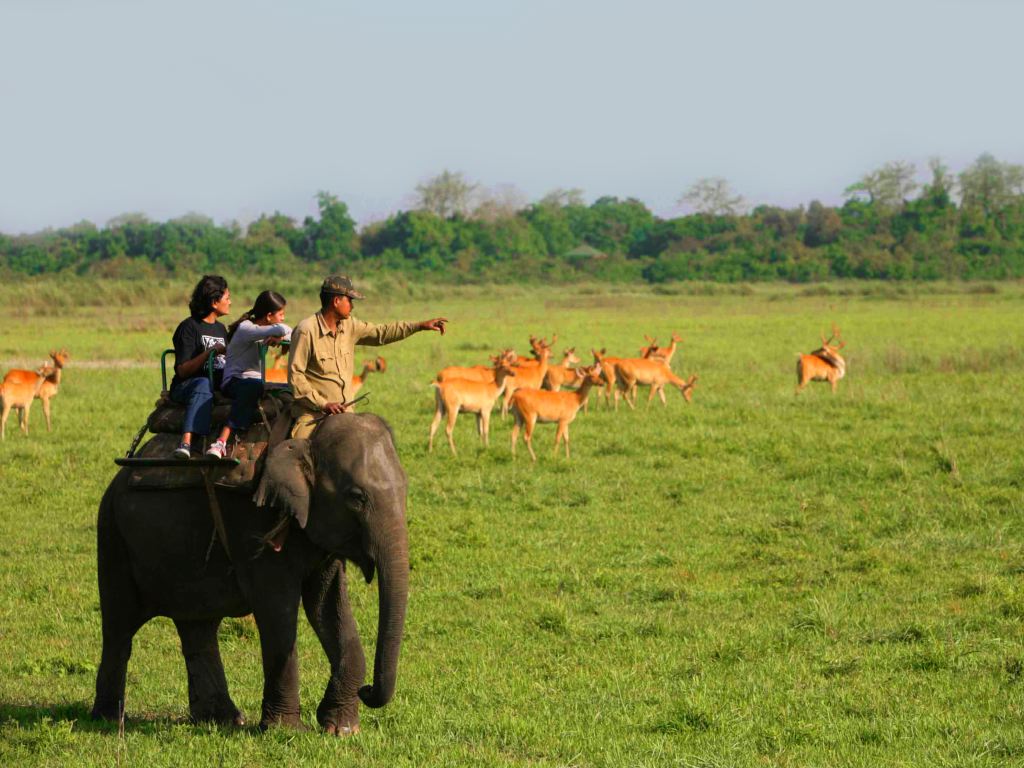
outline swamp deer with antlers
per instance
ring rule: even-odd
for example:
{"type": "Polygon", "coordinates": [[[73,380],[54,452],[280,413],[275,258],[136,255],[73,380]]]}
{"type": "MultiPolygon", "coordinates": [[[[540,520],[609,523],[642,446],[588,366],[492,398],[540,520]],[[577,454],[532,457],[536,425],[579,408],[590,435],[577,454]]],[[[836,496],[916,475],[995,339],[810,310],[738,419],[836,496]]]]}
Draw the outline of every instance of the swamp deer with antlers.
{"type": "Polygon", "coordinates": [[[796,390],[797,395],[811,381],[828,381],[834,394],[837,389],[838,381],[844,377],[846,372],[846,360],[838,353],[847,343],[841,339],[840,329],[833,324],[832,329],[832,335],[826,340],[824,333],[821,334],[822,346],[809,354],[800,355],[797,362],[797,376],[798,382],[796,390]]]}
{"type": "Polygon", "coordinates": [[[460,410],[476,414],[478,432],[485,448],[489,446],[489,421],[491,412],[498,399],[506,390],[508,385],[517,374],[508,362],[498,358],[493,369],[494,382],[484,382],[461,379],[448,379],[442,382],[435,381],[430,384],[436,388],[435,396],[436,410],[429,430],[428,451],[432,451],[434,435],[443,416],[447,414],[446,434],[453,455],[457,455],[453,437],[453,430],[460,410]]]}
{"type": "Polygon", "coordinates": [[[559,444],[564,438],[566,458],[570,457],[569,440],[569,425],[575,418],[579,410],[588,397],[591,387],[601,383],[601,364],[580,369],[581,383],[577,391],[567,392],[555,392],[537,389],[517,389],[511,400],[511,409],[515,419],[511,434],[511,447],[513,456],[515,456],[520,427],[524,429],[524,438],[533,461],[537,460],[532,445],[532,437],[537,422],[548,423],[557,423],[554,451],[557,455],[559,444]]]}

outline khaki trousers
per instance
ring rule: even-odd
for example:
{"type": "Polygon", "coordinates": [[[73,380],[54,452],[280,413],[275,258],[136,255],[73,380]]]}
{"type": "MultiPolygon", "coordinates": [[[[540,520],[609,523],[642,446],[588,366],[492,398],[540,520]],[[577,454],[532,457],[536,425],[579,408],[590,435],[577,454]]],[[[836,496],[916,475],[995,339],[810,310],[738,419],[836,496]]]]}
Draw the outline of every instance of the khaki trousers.
{"type": "Polygon", "coordinates": [[[319,414],[308,412],[302,412],[296,419],[292,427],[290,434],[290,438],[298,438],[307,439],[311,436],[317,425],[314,419],[323,414],[319,414]]]}

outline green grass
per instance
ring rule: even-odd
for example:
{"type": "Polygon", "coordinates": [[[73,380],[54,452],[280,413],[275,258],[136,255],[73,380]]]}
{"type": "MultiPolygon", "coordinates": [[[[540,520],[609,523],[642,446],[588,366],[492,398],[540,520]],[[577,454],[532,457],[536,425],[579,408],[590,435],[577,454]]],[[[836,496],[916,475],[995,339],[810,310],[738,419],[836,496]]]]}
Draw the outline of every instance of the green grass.
{"type": "MultiPolygon", "coordinates": [[[[420,335],[383,351],[389,370],[368,382],[372,409],[392,422],[410,482],[411,596],[396,699],[384,710],[362,710],[363,734],[340,742],[317,733],[231,731],[188,725],[185,671],[172,623],[157,619],[139,633],[129,671],[126,732],[87,719],[100,643],[94,536],[97,500],[160,388],[156,360],[182,310],[162,303],[24,310],[0,336],[0,360],[39,361],[50,347],[67,346],[72,355],[48,435],[37,404],[28,439],[12,428],[0,450],[3,526],[0,583],[0,764],[311,765],[835,766],[1024,765],[1024,457],[1020,393],[1024,387],[1024,290],[1001,283],[993,293],[968,289],[874,292],[839,285],[816,291],[767,285],[734,294],[617,289],[432,289],[410,296],[396,291],[357,307],[359,317],[376,320],[448,315],[450,335],[420,335]],[[434,372],[446,364],[482,362],[490,350],[558,332],[558,345],[633,355],[647,332],[665,340],[673,329],[685,337],[673,368],[701,378],[691,406],[671,391],[668,406],[615,411],[594,407],[571,426],[573,459],[552,456],[553,426],[538,428],[538,464],[509,456],[509,423],[493,417],[490,451],[478,449],[472,416],[461,416],[455,432],[461,455],[450,457],[443,437],[426,453],[434,372]],[[796,353],[809,350],[833,320],[848,340],[849,373],[835,397],[821,384],[794,398],[796,353]],[[101,361],[146,362],[148,367],[99,367],[101,361]]],[[[233,696],[252,721],[258,718],[261,683],[258,641],[250,621],[230,620],[221,627],[222,647],[233,696]]],[[[310,629],[300,620],[303,717],[312,725],[328,666],[310,629]]],[[[351,592],[365,647],[373,647],[377,588],[356,585],[351,592]]],[[[313,306],[296,293],[288,314],[293,323],[313,306]]]]}

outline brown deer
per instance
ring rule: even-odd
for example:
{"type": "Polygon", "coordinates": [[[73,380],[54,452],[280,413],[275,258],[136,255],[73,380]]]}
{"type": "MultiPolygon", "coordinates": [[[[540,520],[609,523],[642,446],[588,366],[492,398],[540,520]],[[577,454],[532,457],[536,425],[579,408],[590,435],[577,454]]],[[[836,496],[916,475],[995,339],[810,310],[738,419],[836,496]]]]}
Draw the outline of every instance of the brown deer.
{"type": "Polygon", "coordinates": [[[840,329],[833,324],[832,329],[832,335],[826,340],[824,333],[821,334],[822,346],[808,354],[800,355],[797,362],[797,375],[798,383],[796,389],[796,395],[811,381],[828,381],[834,394],[837,390],[838,381],[844,377],[846,372],[846,360],[838,353],[847,343],[841,339],[840,329]]]}
{"type": "Polygon", "coordinates": [[[666,347],[659,347],[655,340],[645,334],[645,339],[649,341],[649,346],[641,348],[641,357],[651,359],[659,359],[670,365],[673,356],[682,337],[678,333],[673,332],[671,338],[672,340],[670,345],[666,347]]]}
{"type": "MultiPolygon", "coordinates": [[[[649,406],[655,394],[659,395],[663,405],[667,405],[664,393],[664,387],[669,384],[678,388],[686,401],[690,403],[697,376],[693,376],[687,381],[674,374],[668,364],[657,358],[620,359],[616,367],[617,385],[628,405],[634,409],[637,398],[638,385],[647,385],[651,387],[647,401],[649,406]]],[[[619,394],[617,390],[616,400],[619,394]]]]}
{"type": "Polygon", "coordinates": [[[544,387],[552,391],[559,391],[563,385],[569,385],[573,383],[577,377],[576,370],[571,366],[581,362],[580,358],[576,356],[574,347],[565,350],[563,360],[558,364],[549,366],[544,382],[544,387]]]}
{"type": "Polygon", "coordinates": [[[537,422],[557,423],[554,451],[557,455],[559,444],[564,438],[566,459],[570,457],[569,438],[569,425],[575,418],[579,410],[588,397],[591,387],[601,383],[601,364],[580,369],[582,381],[578,390],[571,392],[555,392],[537,389],[518,388],[511,398],[511,409],[515,419],[511,434],[511,451],[515,457],[520,428],[524,428],[524,438],[533,461],[537,460],[532,444],[533,433],[537,422]]]}
{"type": "Polygon", "coordinates": [[[495,404],[517,373],[507,361],[498,358],[493,368],[494,382],[484,382],[461,379],[447,379],[441,382],[435,381],[430,384],[436,388],[435,397],[436,411],[430,427],[428,442],[428,451],[432,451],[434,435],[443,416],[447,414],[446,435],[453,455],[457,455],[453,437],[453,430],[460,410],[476,414],[478,432],[485,448],[489,446],[489,421],[491,412],[495,404]]]}
{"type": "Polygon", "coordinates": [[[515,362],[516,367],[523,369],[541,366],[542,353],[545,349],[550,352],[557,340],[558,336],[557,333],[553,335],[552,339],[549,343],[543,338],[539,338],[532,335],[529,338],[530,347],[534,355],[534,359],[522,359],[515,362]]]}
{"type": "MultiPolygon", "coordinates": [[[[506,387],[503,401],[501,414],[503,418],[507,415],[512,396],[517,389],[522,388],[540,389],[545,379],[549,366],[549,361],[552,348],[548,345],[541,348],[539,361],[535,364],[525,365],[519,361],[513,366],[516,373],[516,380],[506,387]]],[[[532,364],[535,361],[524,361],[532,364]]]]}
{"type": "Polygon", "coordinates": [[[35,371],[16,369],[8,371],[0,385],[0,440],[5,439],[5,430],[11,409],[18,411],[20,429],[27,435],[30,408],[33,401],[37,396],[48,375],[52,375],[53,367],[46,365],[35,371]]]}
{"type": "Polygon", "coordinates": [[[70,357],[65,348],[58,352],[50,351],[49,356],[53,362],[53,366],[46,366],[46,376],[36,395],[41,401],[48,433],[51,430],[51,413],[50,400],[58,394],[63,368],[70,357]]]}
{"type": "Polygon", "coordinates": [[[386,360],[379,355],[374,361],[364,361],[363,369],[359,375],[354,376],[349,388],[346,389],[346,396],[350,397],[355,397],[365,382],[366,379],[371,372],[384,373],[387,368],[386,360]]]}

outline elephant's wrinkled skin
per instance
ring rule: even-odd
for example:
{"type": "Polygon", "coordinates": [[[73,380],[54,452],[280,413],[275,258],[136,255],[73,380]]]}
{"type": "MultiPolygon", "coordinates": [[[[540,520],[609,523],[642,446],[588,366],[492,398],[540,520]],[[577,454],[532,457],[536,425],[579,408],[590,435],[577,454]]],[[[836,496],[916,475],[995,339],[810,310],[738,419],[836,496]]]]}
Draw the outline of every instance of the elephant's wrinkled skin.
{"type": "Polygon", "coordinates": [[[268,459],[257,498],[267,506],[258,506],[248,494],[219,492],[232,560],[216,542],[206,563],[213,523],[203,488],[162,491],[129,489],[127,469],[113,479],[100,506],[98,524],[98,569],[104,647],[97,677],[93,717],[117,719],[123,707],[127,665],[135,632],[153,616],[170,616],[178,629],[187,669],[191,718],[241,724],[245,721],[229,696],[216,636],[222,617],[254,614],[260,637],[264,674],[261,726],[300,724],[296,636],[299,599],[330,661],[331,675],[316,718],[327,731],[340,734],[358,731],[358,699],[372,707],[384,706],[393,696],[408,590],[408,548],[405,523],[407,481],[385,422],[370,414],[331,415],[310,441],[290,440],[279,445],[268,459]],[[347,595],[345,560],[357,564],[368,582],[376,571],[379,587],[379,626],[372,686],[364,686],[365,660],[347,595]],[[293,515],[290,534],[279,553],[264,545],[260,538],[279,521],[282,510],[293,515]]]}

